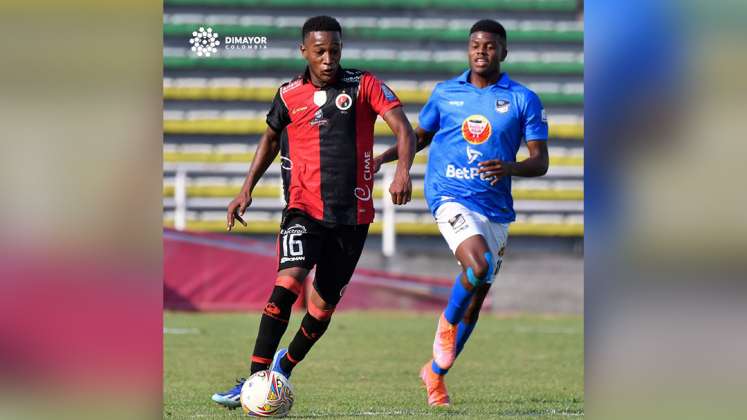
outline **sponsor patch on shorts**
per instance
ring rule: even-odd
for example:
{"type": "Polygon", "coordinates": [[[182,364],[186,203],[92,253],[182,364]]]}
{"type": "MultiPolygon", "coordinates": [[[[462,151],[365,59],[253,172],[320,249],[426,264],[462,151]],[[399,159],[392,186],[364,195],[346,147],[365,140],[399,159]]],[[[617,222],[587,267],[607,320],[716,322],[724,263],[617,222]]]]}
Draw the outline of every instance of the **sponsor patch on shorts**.
{"type": "Polygon", "coordinates": [[[468,226],[466,222],[466,220],[461,213],[453,217],[448,221],[455,233],[457,233],[467,228],[468,226]]]}

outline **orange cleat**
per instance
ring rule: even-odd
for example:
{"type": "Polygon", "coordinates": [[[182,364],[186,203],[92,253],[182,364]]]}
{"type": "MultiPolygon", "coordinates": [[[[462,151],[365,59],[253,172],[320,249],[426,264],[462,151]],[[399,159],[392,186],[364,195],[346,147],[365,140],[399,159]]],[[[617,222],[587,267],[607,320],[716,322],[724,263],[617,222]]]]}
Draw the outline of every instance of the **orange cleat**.
{"type": "Polygon", "coordinates": [[[433,346],[433,357],[439,367],[443,369],[449,369],[453,364],[456,357],[457,325],[450,324],[442,313],[440,317],[433,346]]]}
{"type": "Polygon", "coordinates": [[[444,375],[439,375],[433,372],[431,368],[432,360],[429,360],[423,367],[420,372],[420,377],[426,387],[427,395],[427,401],[430,406],[449,406],[450,401],[444,380],[444,375]]]}

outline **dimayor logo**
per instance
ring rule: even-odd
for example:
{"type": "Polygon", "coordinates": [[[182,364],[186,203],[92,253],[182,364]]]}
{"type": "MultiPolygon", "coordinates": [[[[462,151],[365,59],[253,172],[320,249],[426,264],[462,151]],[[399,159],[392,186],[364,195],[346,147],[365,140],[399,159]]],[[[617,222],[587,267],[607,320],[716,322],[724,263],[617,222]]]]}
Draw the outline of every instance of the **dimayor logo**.
{"type": "Polygon", "coordinates": [[[198,57],[210,57],[218,52],[219,47],[226,50],[267,49],[267,36],[225,36],[222,41],[219,38],[219,34],[210,27],[199,27],[197,30],[192,32],[192,37],[188,40],[191,45],[191,49],[198,57]]]}
{"type": "Polygon", "coordinates": [[[209,26],[206,30],[204,27],[200,27],[197,31],[192,32],[192,37],[189,41],[192,45],[191,50],[199,56],[209,57],[213,54],[217,52],[217,46],[221,44],[218,38],[218,33],[213,31],[209,26]]]}

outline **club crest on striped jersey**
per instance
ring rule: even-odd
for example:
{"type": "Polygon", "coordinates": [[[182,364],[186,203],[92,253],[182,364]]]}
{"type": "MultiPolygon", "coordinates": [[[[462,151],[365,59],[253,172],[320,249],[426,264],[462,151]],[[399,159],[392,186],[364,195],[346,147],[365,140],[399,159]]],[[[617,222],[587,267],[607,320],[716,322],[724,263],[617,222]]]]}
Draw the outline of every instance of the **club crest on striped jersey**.
{"type": "Polygon", "coordinates": [[[351,96],[343,92],[338,95],[335,99],[335,104],[337,108],[343,111],[348,110],[352,105],[352,101],[353,103],[351,96]]]}
{"type": "Polygon", "coordinates": [[[313,101],[316,106],[320,107],[322,106],[326,103],[327,99],[327,92],[325,91],[315,91],[313,97],[313,101]]]}
{"type": "Polygon", "coordinates": [[[498,113],[507,113],[509,110],[510,103],[508,100],[502,99],[497,99],[495,104],[495,108],[498,113]]]}
{"type": "Polygon", "coordinates": [[[492,128],[490,122],[485,116],[479,114],[469,115],[463,122],[461,129],[463,137],[466,141],[472,144],[480,144],[486,142],[492,133],[492,128]]]}

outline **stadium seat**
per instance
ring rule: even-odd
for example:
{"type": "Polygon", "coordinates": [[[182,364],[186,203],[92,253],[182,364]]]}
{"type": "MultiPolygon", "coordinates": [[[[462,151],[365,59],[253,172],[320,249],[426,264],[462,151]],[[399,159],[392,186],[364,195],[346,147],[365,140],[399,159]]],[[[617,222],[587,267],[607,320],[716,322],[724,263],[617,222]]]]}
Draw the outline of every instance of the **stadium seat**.
{"type": "Polygon", "coordinates": [[[193,6],[216,7],[239,7],[254,8],[258,7],[275,8],[327,7],[344,8],[389,8],[430,9],[494,10],[499,11],[511,10],[528,11],[574,11],[577,7],[577,0],[410,0],[406,3],[399,0],[165,0],[166,6],[193,6]]]}
{"type": "MultiPolygon", "coordinates": [[[[265,50],[250,50],[243,52],[245,56],[238,57],[220,56],[207,60],[181,54],[182,50],[172,51],[166,50],[164,54],[164,69],[171,70],[217,69],[241,71],[284,70],[301,72],[304,68],[305,62],[295,54],[284,57],[272,56],[278,52],[273,50],[273,55],[264,53],[265,50]]],[[[346,56],[343,60],[343,65],[353,68],[360,68],[376,72],[393,72],[408,73],[431,72],[459,73],[465,69],[464,59],[433,57],[427,57],[415,51],[401,51],[391,58],[369,58],[363,52],[358,59],[346,49],[346,56]]],[[[527,57],[523,62],[519,59],[506,63],[502,68],[514,75],[528,74],[532,75],[553,74],[582,75],[584,66],[583,59],[579,57],[546,55],[534,58],[527,57]]],[[[289,53],[297,50],[289,49],[289,53]]]]}
{"type": "MultiPolygon", "coordinates": [[[[233,78],[180,78],[176,79],[166,78],[164,82],[164,99],[171,100],[214,101],[240,101],[271,102],[275,95],[278,87],[283,81],[279,79],[262,80],[233,78]]],[[[583,86],[575,83],[528,83],[529,87],[539,94],[541,99],[546,106],[555,105],[583,105],[583,86]]],[[[436,82],[432,81],[417,83],[401,80],[385,81],[397,94],[401,101],[406,104],[424,104],[430,96],[432,89],[436,82]]]]}
{"type": "MultiPolygon", "coordinates": [[[[576,0],[308,0],[164,0],[164,149],[163,214],[164,226],[174,226],[177,183],[183,190],[185,207],[180,207],[180,216],[185,217],[187,230],[225,231],[225,206],[241,187],[260,135],[266,130],[265,115],[279,85],[302,70],[305,64],[295,47],[303,21],[318,8],[336,8],[347,42],[342,65],[374,72],[398,94],[414,127],[417,123],[417,114],[437,83],[460,73],[466,68],[464,42],[469,28],[478,17],[498,18],[509,30],[510,56],[501,68],[539,94],[547,110],[550,126],[550,169],[545,177],[512,180],[518,220],[511,227],[511,235],[574,237],[583,236],[584,122],[583,118],[584,86],[583,22],[574,16],[578,6],[576,0]],[[222,37],[256,35],[268,36],[268,48],[224,50],[208,59],[194,57],[187,42],[193,31],[202,26],[210,27],[222,37]]],[[[276,234],[283,202],[279,165],[274,163],[254,189],[254,203],[246,213],[250,225],[240,232],[276,234]]],[[[439,235],[424,198],[423,183],[428,153],[419,153],[413,165],[413,202],[395,210],[396,231],[400,235],[439,235]]],[[[383,202],[388,196],[380,172],[373,194],[377,202],[377,216],[370,232],[380,234],[383,202]]],[[[394,143],[391,131],[381,119],[375,125],[375,154],[394,143]]],[[[520,150],[518,159],[526,158],[526,149],[520,150]]]]}
{"type": "MultiPolygon", "coordinates": [[[[194,112],[171,112],[166,114],[164,120],[164,134],[171,134],[260,134],[266,132],[265,118],[248,112],[244,115],[232,114],[225,111],[217,111],[213,113],[208,113],[204,111],[194,112]]],[[[554,122],[550,117],[550,138],[574,139],[583,140],[583,126],[581,120],[574,121],[574,117],[568,116],[568,118],[562,118],[554,122]]],[[[392,132],[383,121],[379,120],[375,125],[374,133],[378,136],[391,136],[392,132]]],[[[417,125],[417,117],[413,115],[407,115],[414,127],[417,125]]]]}
{"type": "MultiPolygon", "coordinates": [[[[387,18],[341,18],[340,21],[345,29],[346,39],[393,40],[403,39],[427,41],[463,42],[468,34],[469,26],[474,22],[466,19],[447,20],[402,18],[395,19],[387,18]]],[[[272,39],[297,39],[303,16],[300,23],[289,19],[260,16],[193,14],[180,14],[164,16],[164,35],[187,37],[194,31],[196,26],[207,25],[222,36],[243,36],[247,34],[261,34],[272,39]]],[[[503,21],[504,25],[511,34],[511,42],[583,42],[583,32],[578,25],[568,25],[564,22],[544,21],[503,21]]]]}

